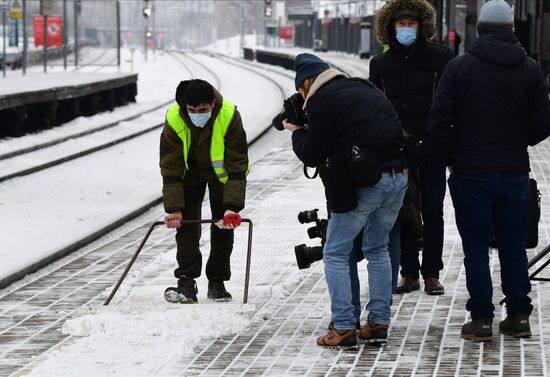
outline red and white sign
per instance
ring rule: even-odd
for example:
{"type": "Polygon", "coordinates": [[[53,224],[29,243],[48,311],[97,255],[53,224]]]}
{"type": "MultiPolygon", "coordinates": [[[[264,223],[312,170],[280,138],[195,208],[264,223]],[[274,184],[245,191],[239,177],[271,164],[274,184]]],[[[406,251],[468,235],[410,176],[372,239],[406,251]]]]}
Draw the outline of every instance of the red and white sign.
{"type": "Polygon", "coordinates": [[[279,29],[279,35],[281,39],[286,40],[292,40],[292,27],[290,26],[281,26],[279,29]]]}
{"type": "Polygon", "coordinates": [[[454,43],[456,39],[456,31],[454,29],[450,29],[448,32],[448,39],[449,43],[454,43]]]}
{"type": "MultiPolygon", "coordinates": [[[[58,15],[47,16],[47,25],[46,23],[47,31],[47,46],[60,46],[63,44],[62,31],[62,16],[58,15]]],[[[34,34],[35,46],[43,46],[44,42],[44,37],[43,33],[44,29],[44,17],[39,15],[34,15],[33,20],[34,34]]]]}

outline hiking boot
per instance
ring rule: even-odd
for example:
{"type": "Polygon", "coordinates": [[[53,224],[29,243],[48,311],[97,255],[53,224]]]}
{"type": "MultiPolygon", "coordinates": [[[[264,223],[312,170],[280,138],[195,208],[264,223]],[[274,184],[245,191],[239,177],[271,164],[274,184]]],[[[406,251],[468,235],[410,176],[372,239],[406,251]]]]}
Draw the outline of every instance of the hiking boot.
{"type": "Polygon", "coordinates": [[[431,277],[425,279],[425,292],[429,295],[443,295],[444,293],[444,288],[437,278],[431,277]]]}
{"type": "Polygon", "coordinates": [[[368,323],[362,327],[360,332],[358,333],[357,337],[360,343],[366,343],[370,345],[380,345],[388,343],[387,336],[388,338],[388,325],[372,323],[368,323]]]}
{"type": "Polygon", "coordinates": [[[461,331],[461,337],[465,339],[474,341],[475,342],[488,342],[492,341],[492,318],[480,318],[464,324],[461,331]]]}
{"type": "Polygon", "coordinates": [[[208,284],[208,291],[207,296],[208,298],[217,302],[227,302],[233,300],[231,295],[225,288],[223,280],[210,280],[208,284]]]}
{"type": "Polygon", "coordinates": [[[317,338],[317,345],[326,348],[346,349],[353,348],[357,346],[356,330],[341,330],[333,328],[329,328],[327,335],[321,336],[317,338]]]}
{"type": "Polygon", "coordinates": [[[500,333],[507,335],[513,336],[515,338],[523,338],[530,337],[531,333],[529,321],[529,314],[517,313],[506,316],[508,317],[504,320],[499,323],[499,329],[500,333]]]}
{"type": "Polygon", "coordinates": [[[400,294],[409,293],[420,289],[420,284],[418,279],[416,278],[404,276],[401,280],[399,284],[395,289],[395,293],[400,294]]]}
{"type": "Polygon", "coordinates": [[[192,304],[198,303],[197,294],[198,293],[197,286],[195,280],[185,277],[181,277],[178,281],[178,287],[170,287],[165,290],[164,295],[165,299],[169,302],[173,303],[192,304]]]}

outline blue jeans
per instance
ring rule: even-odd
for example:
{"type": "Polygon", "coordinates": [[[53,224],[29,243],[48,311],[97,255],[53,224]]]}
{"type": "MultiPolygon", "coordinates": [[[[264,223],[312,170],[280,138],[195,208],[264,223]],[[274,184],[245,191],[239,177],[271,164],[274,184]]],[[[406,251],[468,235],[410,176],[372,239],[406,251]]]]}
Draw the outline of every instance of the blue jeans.
{"type": "Polygon", "coordinates": [[[389,234],[389,239],[388,248],[390,257],[392,272],[392,292],[395,292],[399,275],[400,262],[401,258],[401,226],[399,222],[395,222],[395,223],[389,234]]]}
{"type": "Polygon", "coordinates": [[[369,323],[390,324],[390,306],[392,291],[392,274],[388,246],[388,235],[393,226],[402,203],[407,185],[407,175],[383,173],[379,182],[372,187],[357,189],[358,206],[354,210],[344,213],[332,213],[328,226],[327,238],[324,250],[325,275],[331,300],[332,320],[336,329],[355,329],[355,324],[359,320],[358,307],[360,312],[359,285],[353,276],[357,274],[352,266],[356,263],[355,255],[352,256],[353,240],[363,228],[364,233],[362,250],[368,263],[369,301],[367,306],[369,323]]]}
{"type": "Polygon", "coordinates": [[[491,229],[494,224],[500,263],[502,288],[505,298],[507,314],[523,313],[530,314],[532,310],[531,300],[528,295],[531,289],[528,273],[528,263],[525,246],[529,197],[528,172],[511,172],[504,173],[451,174],[448,181],[455,211],[456,221],[463,245],[467,287],[470,297],[465,308],[471,312],[472,319],[493,318],[494,306],[492,302],[493,290],[489,262],[489,255],[488,251],[491,239],[491,229]]]}

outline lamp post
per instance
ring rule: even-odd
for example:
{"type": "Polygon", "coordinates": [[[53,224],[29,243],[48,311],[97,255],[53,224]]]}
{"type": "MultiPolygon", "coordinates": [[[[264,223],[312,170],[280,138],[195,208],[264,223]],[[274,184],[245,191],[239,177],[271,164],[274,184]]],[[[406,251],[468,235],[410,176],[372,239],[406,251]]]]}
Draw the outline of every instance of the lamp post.
{"type": "Polygon", "coordinates": [[[78,67],[78,51],[79,47],[78,42],[78,14],[80,11],[80,0],[74,0],[74,45],[75,67],[78,67]]]}
{"type": "Polygon", "coordinates": [[[4,79],[6,76],[6,27],[7,17],[6,17],[8,9],[8,5],[6,2],[2,2],[4,3],[0,4],[2,13],[3,25],[3,59],[2,61],[3,75],[4,79]]]}
{"type": "Polygon", "coordinates": [[[64,70],[67,70],[67,0],[63,0],[63,14],[62,29],[63,51],[63,62],[64,70]]]}
{"type": "Polygon", "coordinates": [[[240,5],[241,9],[240,16],[240,52],[242,52],[243,51],[245,35],[245,0],[241,0],[241,4],[240,5]]]}
{"type": "Polygon", "coordinates": [[[117,37],[117,64],[118,70],[120,70],[121,60],[121,30],[120,9],[120,0],[116,0],[116,17],[117,37]]]}
{"type": "Polygon", "coordinates": [[[150,35],[150,32],[148,28],[149,24],[148,20],[152,13],[152,9],[149,4],[149,0],[144,0],[144,6],[143,10],[144,24],[145,24],[144,29],[144,61],[147,62],[148,58],[148,43],[150,35]]]}
{"type": "Polygon", "coordinates": [[[26,0],[22,0],[22,10],[23,16],[22,14],[23,22],[23,45],[22,66],[22,74],[24,75],[26,74],[27,58],[28,41],[27,40],[26,19],[26,0]]]}

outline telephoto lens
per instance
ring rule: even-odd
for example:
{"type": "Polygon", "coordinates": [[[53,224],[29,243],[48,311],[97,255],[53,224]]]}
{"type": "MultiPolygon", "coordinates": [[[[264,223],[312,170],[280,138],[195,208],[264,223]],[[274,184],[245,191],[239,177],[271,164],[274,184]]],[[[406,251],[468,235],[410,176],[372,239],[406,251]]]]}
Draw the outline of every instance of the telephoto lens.
{"type": "Polygon", "coordinates": [[[283,121],[283,120],[287,118],[287,117],[284,111],[281,112],[274,117],[272,121],[272,125],[276,130],[280,131],[284,130],[283,121]]]}
{"type": "Polygon", "coordinates": [[[307,229],[307,233],[310,239],[318,238],[322,238],[323,237],[322,228],[321,230],[319,226],[315,226],[307,229]]]}
{"type": "Polygon", "coordinates": [[[313,222],[318,220],[318,209],[314,209],[312,210],[307,210],[299,212],[298,216],[298,220],[301,224],[313,222]]]}
{"type": "Polygon", "coordinates": [[[310,239],[319,238],[323,239],[322,240],[323,245],[324,244],[326,237],[327,230],[328,224],[328,220],[324,219],[316,221],[317,225],[313,227],[311,227],[307,229],[307,233],[310,239]]]}
{"type": "Polygon", "coordinates": [[[323,256],[323,246],[319,246],[309,247],[304,244],[295,246],[295,252],[297,263],[299,269],[306,269],[310,267],[315,261],[322,260],[323,256]]]}

